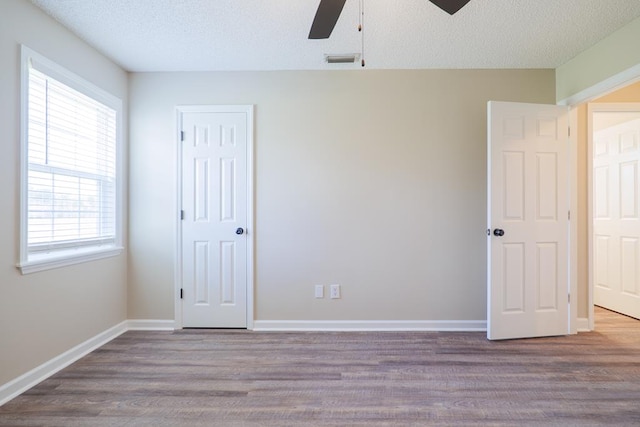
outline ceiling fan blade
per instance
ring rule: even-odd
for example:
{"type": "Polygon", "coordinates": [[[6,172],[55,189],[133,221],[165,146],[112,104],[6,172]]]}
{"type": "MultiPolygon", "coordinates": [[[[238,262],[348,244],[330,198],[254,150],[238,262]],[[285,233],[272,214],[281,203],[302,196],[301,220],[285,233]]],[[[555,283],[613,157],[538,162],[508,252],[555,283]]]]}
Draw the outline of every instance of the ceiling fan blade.
{"type": "Polygon", "coordinates": [[[325,39],[329,37],[333,30],[344,6],[346,0],[321,0],[311,27],[308,39],[325,39]]]}
{"type": "Polygon", "coordinates": [[[455,14],[471,0],[430,0],[432,3],[451,15],[455,14]]]}

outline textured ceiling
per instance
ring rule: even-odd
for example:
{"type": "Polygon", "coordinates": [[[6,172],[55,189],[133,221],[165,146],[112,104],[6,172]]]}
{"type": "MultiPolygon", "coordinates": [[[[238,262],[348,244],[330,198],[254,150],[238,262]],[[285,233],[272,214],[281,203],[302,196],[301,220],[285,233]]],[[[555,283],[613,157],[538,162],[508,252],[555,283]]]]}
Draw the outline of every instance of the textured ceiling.
{"type": "MultiPolygon", "coordinates": [[[[307,37],[319,0],[32,0],[32,2],[72,31],[129,71],[262,70],[294,70],[360,68],[359,64],[325,64],[323,54],[362,53],[362,36],[356,29],[360,15],[361,0],[348,0],[332,36],[326,40],[308,40],[307,37]]],[[[452,17],[426,0],[364,0],[364,57],[368,68],[378,69],[463,68],[555,68],[640,15],[640,0],[473,0],[452,17]]]]}

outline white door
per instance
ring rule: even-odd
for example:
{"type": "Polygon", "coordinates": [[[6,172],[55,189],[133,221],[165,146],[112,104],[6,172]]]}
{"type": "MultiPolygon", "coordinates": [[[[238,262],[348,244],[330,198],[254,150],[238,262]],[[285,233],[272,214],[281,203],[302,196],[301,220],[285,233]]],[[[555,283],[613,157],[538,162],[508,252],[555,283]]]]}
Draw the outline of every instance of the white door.
{"type": "Polygon", "coordinates": [[[552,105],[488,102],[488,282],[487,335],[488,339],[502,339],[561,335],[569,333],[569,294],[568,241],[569,237],[568,138],[568,119],[567,108],[552,105]]]}
{"type": "Polygon", "coordinates": [[[247,288],[249,283],[250,257],[248,239],[251,231],[249,221],[250,196],[249,147],[252,111],[250,107],[202,107],[202,111],[180,111],[179,120],[182,136],[182,175],[181,268],[182,326],[187,327],[214,327],[247,328],[247,288]]]}
{"type": "Polygon", "coordinates": [[[594,302],[598,305],[640,319],[640,173],[639,169],[640,151],[640,113],[593,112],[593,174],[593,244],[594,302]],[[610,126],[616,119],[628,121],[610,126]]]}

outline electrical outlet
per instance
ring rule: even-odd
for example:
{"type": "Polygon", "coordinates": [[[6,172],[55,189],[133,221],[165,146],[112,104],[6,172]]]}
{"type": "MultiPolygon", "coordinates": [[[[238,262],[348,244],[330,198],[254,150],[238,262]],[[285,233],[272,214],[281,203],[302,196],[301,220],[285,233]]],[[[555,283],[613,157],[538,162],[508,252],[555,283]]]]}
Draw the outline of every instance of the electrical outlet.
{"type": "Polygon", "coordinates": [[[340,285],[338,284],[333,284],[331,285],[330,286],[330,298],[334,299],[338,299],[341,298],[341,292],[340,285]]]}
{"type": "Polygon", "coordinates": [[[315,298],[324,298],[324,285],[315,285],[315,298]]]}

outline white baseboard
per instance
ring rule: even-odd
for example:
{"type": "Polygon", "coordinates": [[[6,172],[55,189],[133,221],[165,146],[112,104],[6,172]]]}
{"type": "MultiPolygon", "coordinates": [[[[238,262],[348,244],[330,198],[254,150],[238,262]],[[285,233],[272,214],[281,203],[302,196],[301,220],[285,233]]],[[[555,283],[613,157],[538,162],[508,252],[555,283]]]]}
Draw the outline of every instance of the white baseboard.
{"type": "Polygon", "coordinates": [[[61,354],[13,380],[0,386],[0,406],[49,377],[78,360],[89,353],[127,331],[127,322],[124,321],[119,324],[97,335],[61,354]]]}
{"type": "Polygon", "coordinates": [[[578,318],[576,324],[578,333],[579,332],[590,332],[591,330],[589,327],[589,319],[587,318],[578,318]]]}
{"type": "Polygon", "coordinates": [[[127,321],[127,330],[167,331],[172,331],[176,329],[176,322],[173,320],[163,320],[141,319],[132,319],[127,321]]]}
{"type": "Polygon", "coordinates": [[[409,321],[313,321],[301,320],[297,321],[287,320],[255,320],[253,331],[467,331],[482,332],[486,331],[486,320],[467,321],[463,320],[459,321],[427,321],[423,320],[409,321]]]}

